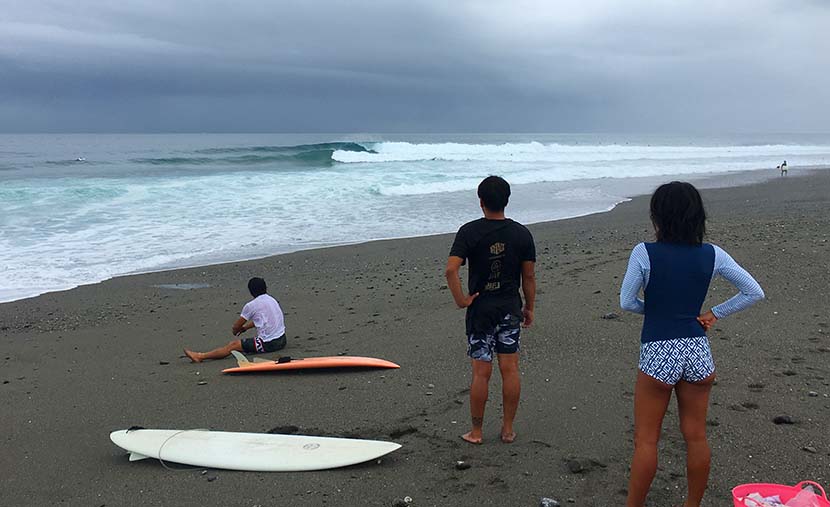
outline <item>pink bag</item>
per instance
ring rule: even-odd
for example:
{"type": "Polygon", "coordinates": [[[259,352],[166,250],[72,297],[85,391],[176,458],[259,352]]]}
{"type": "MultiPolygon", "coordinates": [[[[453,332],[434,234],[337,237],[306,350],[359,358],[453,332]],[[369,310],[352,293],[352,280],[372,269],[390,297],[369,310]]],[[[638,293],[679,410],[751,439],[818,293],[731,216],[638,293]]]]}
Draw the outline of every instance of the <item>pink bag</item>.
{"type": "Polygon", "coordinates": [[[735,487],[732,491],[734,507],[745,507],[744,499],[749,495],[753,493],[757,493],[764,497],[779,495],[780,499],[789,507],[830,507],[830,503],[822,486],[812,481],[803,481],[794,486],[765,483],[746,484],[735,487]],[[808,485],[820,492],[820,495],[815,495],[802,488],[808,485]]]}
{"type": "Polygon", "coordinates": [[[809,489],[805,488],[792,499],[786,502],[786,506],[791,507],[821,507],[820,501],[821,499],[809,489]]]}

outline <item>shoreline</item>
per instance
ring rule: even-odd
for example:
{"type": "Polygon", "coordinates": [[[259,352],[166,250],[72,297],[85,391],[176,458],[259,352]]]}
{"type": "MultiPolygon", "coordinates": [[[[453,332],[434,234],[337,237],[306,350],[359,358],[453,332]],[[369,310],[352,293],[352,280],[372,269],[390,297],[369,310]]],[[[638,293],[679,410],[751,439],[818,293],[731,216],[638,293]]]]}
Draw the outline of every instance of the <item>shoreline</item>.
{"type": "MultiPolygon", "coordinates": [[[[711,173],[697,173],[666,176],[656,176],[618,179],[621,186],[627,189],[614,204],[608,208],[550,219],[544,219],[537,221],[521,221],[527,225],[532,225],[556,222],[611,212],[622,203],[647,194],[642,187],[644,183],[654,183],[676,179],[680,179],[694,183],[699,189],[730,188],[750,185],[781,177],[771,173],[771,168],[711,173]],[[632,186],[631,180],[639,183],[632,186]]],[[[324,244],[295,248],[268,254],[204,262],[199,261],[171,266],[161,266],[152,269],[127,272],[96,281],[74,285],[69,287],[51,290],[15,299],[0,301],[0,305],[33,299],[45,295],[70,291],[81,287],[99,284],[119,278],[189,269],[195,269],[244,262],[260,261],[264,259],[301,252],[352,246],[381,241],[390,241],[417,238],[427,238],[449,234],[455,234],[454,230],[434,233],[365,239],[353,242],[324,244]]],[[[520,193],[523,188],[536,186],[542,188],[541,192],[547,191],[552,184],[588,184],[599,181],[608,182],[609,178],[573,180],[565,182],[548,182],[514,185],[514,193],[520,193]]],[[[830,167],[818,166],[795,167],[796,174],[789,177],[796,177],[813,174],[817,171],[830,170],[830,167]]],[[[446,194],[456,194],[460,197],[467,194],[474,195],[474,191],[453,191],[446,194]]]]}
{"type": "MultiPolygon", "coordinates": [[[[536,323],[522,334],[521,364],[523,392],[516,423],[517,441],[509,446],[499,443],[500,379],[494,373],[485,420],[485,446],[466,446],[458,436],[467,431],[469,373],[462,313],[454,307],[442,273],[453,234],[380,241],[278,255],[257,260],[134,275],[0,305],[0,394],[7,409],[0,412],[6,445],[0,456],[0,505],[168,505],[174,498],[177,505],[390,505],[394,499],[412,496],[414,506],[537,505],[543,496],[582,506],[604,507],[623,501],[632,444],[632,408],[641,318],[619,311],[618,290],[632,246],[651,237],[647,196],[639,196],[605,213],[530,225],[538,251],[536,323]],[[172,474],[155,460],[131,462],[108,439],[109,431],[132,427],[266,432],[296,425],[297,433],[397,441],[404,447],[376,462],[330,471],[270,474],[191,469],[172,474]],[[249,297],[244,283],[252,276],[263,276],[286,312],[288,344],[283,354],[305,357],[345,354],[378,357],[401,364],[400,370],[229,376],[220,373],[233,359],[192,364],[180,355],[183,347],[203,349],[228,342],[230,326],[249,297]],[[163,289],[157,284],[208,284],[193,290],[163,289]],[[459,459],[471,464],[470,469],[456,470],[459,459]]],[[[731,487],[750,482],[830,482],[830,446],[825,429],[830,410],[830,213],[830,170],[745,186],[702,190],[709,215],[708,240],[721,245],[763,285],[767,300],[718,324],[710,336],[718,374],[708,417],[713,466],[705,507],[728,505],[731,487]],[[789,415],[796,424],[778,426],[771,421],[777,416],[789,415]]],[[[666,422],[650,505],[675,505],[681,501],[685,485],[684,446],[672,404],[666,422]]],[[[734,294],[734,287],[715,281],[706,304],[718,303],[734,294]]]]}

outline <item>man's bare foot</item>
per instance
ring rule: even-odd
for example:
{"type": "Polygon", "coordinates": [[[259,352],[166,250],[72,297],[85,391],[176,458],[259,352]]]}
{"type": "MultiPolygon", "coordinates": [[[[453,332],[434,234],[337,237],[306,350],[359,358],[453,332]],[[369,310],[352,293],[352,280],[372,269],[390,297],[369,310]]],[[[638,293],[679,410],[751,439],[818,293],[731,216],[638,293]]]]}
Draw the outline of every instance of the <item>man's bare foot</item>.
{"type": "Polygon", "coordinates": [[[482,444],[482,435],[474,435],[474,431],[471,431],[461,436],[462,439],[469,443],[478,445],[482,444]]]}
{"type": "Polygon", "coordinates": [[[501,435],[501,441],[504,443],[508,444],[513,443],[516,437],[516,433],[514,432],[502,432],[501,435]]]}
{"type": "Polygon", "coordinates": [[[191,351],[187,349],[184,349],[184,352],[192,362],[197,363],[198,363],[202,362],[202,358],[201,358],[199,353],[191,351]]]}

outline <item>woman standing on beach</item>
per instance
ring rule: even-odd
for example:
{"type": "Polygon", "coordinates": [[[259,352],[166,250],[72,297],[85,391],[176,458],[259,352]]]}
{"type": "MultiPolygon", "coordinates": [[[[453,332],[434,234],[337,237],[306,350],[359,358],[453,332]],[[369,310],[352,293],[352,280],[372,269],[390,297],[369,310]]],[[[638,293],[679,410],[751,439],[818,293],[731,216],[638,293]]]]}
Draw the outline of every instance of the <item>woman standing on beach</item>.
{"type": "Polygon", "coordinates": [[[657,446],[664,416],[673,392],[677,394],[680,428],[687,446],[687,497],[684,507],[699,507],[707,485],[711,454],[706,435],[706,424],[709,395],[716,374],[706,332],[717,320],[744,309],[764,298],[760,285],[722,249],[712,244],[703,243],[706,215],[699,192],[690,183],[672,182],[660,186],[651,197],[650,210],[657,242],[638,244],[632,251],[620,294],[621,306],[625,310],[645,315],[641,338],[641,347],[634,402],[635,422],[634,447],[627,501],[627,507],[643,507],[657,467],[657,446]],[[711,280],[719,274],[741,291],[727,301],[701,313],[711,280]],[[644,300],[638,297],[641,288],[644,292],[644,300]]]}

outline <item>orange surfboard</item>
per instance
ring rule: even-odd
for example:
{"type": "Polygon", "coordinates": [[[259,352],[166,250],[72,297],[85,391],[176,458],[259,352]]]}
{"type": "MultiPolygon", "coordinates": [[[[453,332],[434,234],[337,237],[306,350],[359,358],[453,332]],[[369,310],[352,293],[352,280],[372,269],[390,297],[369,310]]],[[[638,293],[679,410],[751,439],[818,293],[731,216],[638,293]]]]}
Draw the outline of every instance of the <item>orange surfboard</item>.
{"type": "Polygon", "coordinates": [[[401,368],[398,364],[378,358],[351,356],[316,357],[308,358],[282,358],[278,360],[265,360],[257,357],[252,363],[240,352],[232,351],[238,362],[238,366],[222,370],[223,373],[242,373],[310,369],[337,368],[401,368]]]}

